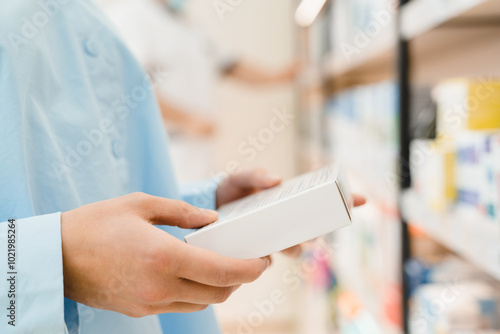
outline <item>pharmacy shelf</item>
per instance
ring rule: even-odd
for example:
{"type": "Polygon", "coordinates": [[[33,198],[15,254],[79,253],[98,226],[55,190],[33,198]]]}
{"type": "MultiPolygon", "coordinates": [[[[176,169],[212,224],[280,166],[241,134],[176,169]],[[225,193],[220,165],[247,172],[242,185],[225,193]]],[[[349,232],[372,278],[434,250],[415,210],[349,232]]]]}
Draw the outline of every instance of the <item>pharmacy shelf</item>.
{"type": "Polygon", "coordinates": [[[359,52],[351,55],[337,54],[332,54],[326,57],[323,69],[327,76],[333,80],[333,86],[331,91],[338,91],[356,85],[367,84],[389,79],[394,76],[395,49],[397,37],[396,34],[395,21],[387,26],[383,27],[379,35],[369,38],[367,46],[356,48],[359,52]]]}
{"type": "MultiPolygon", "coordinates": [[[[336,246],[343,251],[334,253],[331,264],[334,270],[340,291],[352,296],[351,303],[353,303],[346,308],[351,310],[358,309],[362,309],[374,319],[377,325],[372,328],[366,330],[366,333],[371,333],[378,334],[383,333],[400,334],[401,330],[387,319],[384,313],[384,298],[388,297],[383,295],[386,278],[383,273],[369,272],[365,269],[362,269],[360,265],[354,266],[351,263],[358,260],[351,247],[356,247],[351,243],[352,239],[356,237],[356,233],[350,229],[345,229],[336,232],[336,246]],[[365,277],[365,279],[358,279],[361,277],[365,277]],[[348,256],[347,260],[344,256],[348,256]]],[[[343,304],[342,308],[347,306],[343,304]]]]}
{"type": "Polygon", "coordinates": [[[486,79],[500,75],[500,68],[498,64],[498,55],[500,51],[500,27],[484,27],[475,29],[459,28],[444,28],[431,31],[416,38],[410,43],[410,54],[412,58],[411,69],[412,81],[433,85],[441,81],[445,78],[460,77],[482,77],[486,79]]]}
{"type": "MultiPolygon", "coordinates": [[[[400,0],[401,6],[399,16],[401,24],[396,28],[383,30],[381,37],[372,40],[370,44],[349,60],[341,54],[330,55],[325,60],[323,71],[327,79],[325,92],[334,93],[353,86],[367,84],[389,79],[397,79],[401,87],[399,99],[400,103],[401,151],[401,168],[405,167],[404,161],[408,161],[410,139],[408,133],[411,84],[434,85],[444,79],[464,76],[479,77],[487,80],[493,77],[500,77],[500,67],[498,63],[500,46],[500,0],[400,0]]],[[[447,214],[439,214],[431,212],[414,192],[404,192],[400,205],[401,213],[409,224],[418,227],[440,243],[490,274],[500,281],[500,232],[491,221],[480,217],[460,207],[447,214]]],[[[409,302],[408,287],[402,272],[404,333],[408,333],[409,318],[408,309],[409,302]]],[[[402,222],[402,264],[410,258],[408,225],[402,222]]],[[[362,296],[364,292],[358,291],[358,295],[362,296]]],[[[401,188],[407,187],[405,182],[401,188]]]]}
{"type": "Polygon", "coordinates": [[[500,280],[500,233],[497,224],[490,220],[464,208],[455,208],[448,213],[442,214],[434,213],[429,210],[416,192],[412,190],[408,190],[403,194],[402,203],[402,212],[403,216],[409,224],[418,228],[424,232],[433,239],[486,272],[496,279],[500,280]]]}
{"type": "Polygon", "coordinates": [[[460,76],[499,76],[498,57],[500,50],[500,0],[412,0],[401,8],[402,21],[400,34],[403,39],[410,41],[411,73],[412,80],[423,83],[434,84],[445,78],[460,76]]]}
{"type": "Polygon", "coordinates": [[[463,26],[491,24],[499,25],[497,21],[500,14],[500,0],[413,0],[401,7],[401,29],[400,34],[405,40],[410,40],[434,29],[447,26],[463,26]]]}
{"type": "MultiPolygon", "coordinates": [[[[398,32],[402,38],[411,42],[412,78],[419,82],[433,84],[445,78],[459,76],[500,76],[500,69],[497,56],[500,52],[500,0],[413,0],[401,7],[401,26],[398,32]]],[[[326,57],[323,70],[332,81],[329,91],[334,92],[353,86],[372,83],[393,78],[397,41],[397,30],[393,21],[392,24],[382,29],[380,34],[369,40],[368,45],[349,57],[342,54],[334,54],[326,57]]]]}
{"type": "Polygon", "coordinates": [[[350,241],[358,236],[359,230],[355,231],[354,229],[360,225],[355,223],[360,217],[357,215],[362,214],[359,210],[367,209],[368,206],[372,206],[381,213],[396,220],[399,218],[399,212],[396,205],[396,199],[392,200],[380,197],[381,189],[387,188],[386,184],[371,181],[352,165],[343,165],[352,192],[362,194],[368,197],[368,202],[365,206],[355,210],[353,213],[353,226],[335,232],[337,247],[343,251],[334,253],[333,258],[332,267],[337,269],[335,271],[341,289],[354,295],[361,304],[366,312],[374,319],[378,326],[371,328],[363,328],[362,332],[370,333],[401,334],[401,329],[389,321],[383,314],[383,298],[387,298],[382,289],[389,281],[387,271],[381,272],[376,272],[372,269],[370,272],[360,269],[360,266],[352,266],[353,259],[361,259],[351,253],[348,248],[358,248],[350,241]],[[358,277],[365,277],[362,281],[358,277]],[[378,294],[373,292],[378,290],[378,294]]]}
{"type": "MultiPolygon", "coordinates": [[[[370,328],[365,328],[367,333],[373,333],[380,334],[378,333],[391,334],[401,334],[401,329],[393,325],[389,324],[387,320],[382,316],[380,314],[380,305],[374,304],[373,301],[366,299],[366,291],[361,291],[355,287],[350,286],[347,282],[343,281],[341,287],[342,290],[350,293],[354,295],[360,302],[363,307],[366,314],[374,320],[371,324],[370,328]]],[[[352,280],[347,281],[352,283],[352,280]]]]}

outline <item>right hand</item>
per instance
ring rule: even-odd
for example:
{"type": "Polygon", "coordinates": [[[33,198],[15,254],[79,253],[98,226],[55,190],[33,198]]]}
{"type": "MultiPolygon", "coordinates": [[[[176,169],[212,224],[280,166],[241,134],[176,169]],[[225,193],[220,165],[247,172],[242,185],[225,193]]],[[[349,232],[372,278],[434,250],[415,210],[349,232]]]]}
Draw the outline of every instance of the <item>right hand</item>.
{"type": "Polygon", "coordinates": [[[138,193],[129,195],[80,207],[62,214],[62,241],[65,296],[77,302],[96,308],[114,311],[133,317],[172,312],[193,312],[203,310],[210,304],[224,302],[241,284],[255,281],[269,265],[269,258],[242,260],[223,257],[209,251],[189,245],[153,226],[153,224],[176,226],[189,229],[206,225],[216,220],[218,215],[215,211],[196,208],[184,202],[138,193]]]}

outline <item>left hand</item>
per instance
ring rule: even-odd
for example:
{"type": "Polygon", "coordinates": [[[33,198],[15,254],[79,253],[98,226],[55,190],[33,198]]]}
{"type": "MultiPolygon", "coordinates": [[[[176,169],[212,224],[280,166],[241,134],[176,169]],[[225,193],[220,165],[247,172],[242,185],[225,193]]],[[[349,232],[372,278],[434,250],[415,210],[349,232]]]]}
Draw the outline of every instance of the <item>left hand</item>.
{"type": "MultiPolygon", "coordinates": [[[[263,190],[279,185],[282,180],[279,176],[272,174],[261,168],[254,169],[231,175],[218,186],[216,193],[216,202],[217,208],[225,204],[263,190]]],[[[302,245],[297,245],[281,251],[284,254],[294,258],[299,257],[302,252],[302,245]]],[[[367,201],[363,196],[353,195],[353,203],[354,207],[361,206],[367,201]]]]}
{"type": "Polygon", "coordinates": [[[247,196],[254,193],[276,186],[282,182],[281,177],[269,173],[263,169],[258,168],[250,170],[239,173],[230,175],[225,181],[224,179],[217,189],[216,196],[216,200],[217,208],[227,203],[247,196]]]}

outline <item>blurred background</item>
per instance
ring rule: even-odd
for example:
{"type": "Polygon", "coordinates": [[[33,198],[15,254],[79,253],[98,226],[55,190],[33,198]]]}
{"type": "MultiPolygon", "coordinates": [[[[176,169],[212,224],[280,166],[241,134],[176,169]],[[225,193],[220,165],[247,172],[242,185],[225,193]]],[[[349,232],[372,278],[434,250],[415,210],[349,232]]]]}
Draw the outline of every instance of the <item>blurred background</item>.
{"type": "Polygon", "coordinates": [[[354,211],[354,224],[306,246],[303,257],[293,260],[276,254],[272,268],[256,283],[243,287],[215,311],[226,334],[273,334],[500,333],[499,281],[500,265],[500,1],[496,0],[209,0],[96,0],[144,67],[155,80],[158,99],[171,140],[176,171],[182,182],[212,177],[250,167],[262,167],[287,178],[338,160],[348,172],[352,189],[367,196],[368,204],[354,211]]]}

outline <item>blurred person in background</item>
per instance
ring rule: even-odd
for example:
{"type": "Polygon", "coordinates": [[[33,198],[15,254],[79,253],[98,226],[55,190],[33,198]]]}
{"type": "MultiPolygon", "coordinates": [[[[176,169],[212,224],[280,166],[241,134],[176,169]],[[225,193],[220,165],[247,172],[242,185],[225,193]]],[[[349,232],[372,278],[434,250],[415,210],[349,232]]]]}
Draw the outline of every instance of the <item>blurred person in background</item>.
{"type": "Polygon", "coordinates": [[[162,75],[164,79],[158,86],[156,91],[163,118],[171,136],[171,144],[175,171],[180,181],[190,181],[209,177],[215,170],[215,156],[214,133],[216,129],[214,91],[219,78],[225,76],[253,85],[264,85],[290,83],[298,74],[301,66],[297,62],[277,71],[270,71],[238,58],[224,47],[214,43],[202,29],[191,24],[185,15],[186,0],[98,0],[102,8],[116,26],[120,34],[139,61],[152,77],[162,75]]]}

